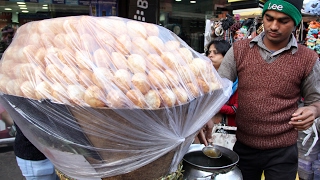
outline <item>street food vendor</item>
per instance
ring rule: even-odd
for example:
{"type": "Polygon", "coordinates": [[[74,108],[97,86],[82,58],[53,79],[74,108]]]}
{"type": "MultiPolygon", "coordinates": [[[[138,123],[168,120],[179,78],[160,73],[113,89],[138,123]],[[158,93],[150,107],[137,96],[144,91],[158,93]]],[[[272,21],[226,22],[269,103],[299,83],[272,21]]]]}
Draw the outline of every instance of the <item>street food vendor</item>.
{"type": "Polygon", "coordinates": [[[298,156],[297,139],[299,130],[305,130],[312,126],[315,119],[320,116],[320,63],[318,60],[318,55],[313,51],[302,45],[298,44],[292,33],[302,19],[301,10],[303,4],[303,0],[270,0],[265,3],[262,14],[265,31],[258,36],[252,39],[241,40],[234,43],[232,48],[226,54],[218,71],[221,77],[225,77],[234,82],[238,76],[238,87],[239,91],[236,121],[237,129],[236,136],[237,140],[233,149],[240,157],[238,165],[243,175],[244,180],[256,180],[261,179],[261,175],[264,170],[265,179],[295,179],[298,167],[298,156]],[[298,107],[298,101],[302,95],[304,98],[305,107],[298,107]]]}

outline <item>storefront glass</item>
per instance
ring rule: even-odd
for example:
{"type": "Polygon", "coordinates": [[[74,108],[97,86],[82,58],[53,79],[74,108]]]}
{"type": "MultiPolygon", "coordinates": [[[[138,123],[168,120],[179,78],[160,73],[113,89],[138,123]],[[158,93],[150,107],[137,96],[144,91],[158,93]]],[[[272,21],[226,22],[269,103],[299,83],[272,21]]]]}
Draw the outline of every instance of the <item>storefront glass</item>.
{"type": "Polygon", "coordinates": [[[160,16],[159,23],[163,26],[171,30],[177,34],[181,38],[186,42],[195,50],[199,52],[204,52],[204,41],[205,23],[206,19],[211,18],[219,18],[221,14],[226,13],[227,9],[224,5],[228,2],[221,0],[196,0],[198,1],[182,0],[179,1],[175,0],[160,0],[160,16]]]}
{"type": "Polygon", "coordinates": [[[68,16],[79,15],[89,15],[90,11],[89,4],[87,5],[71,4],[73,3],[67,4],[62,4],[58,3],[54,5],[52,0],[48,1],[38,1],[38,3],[28,2],[23,2],[1,1],[0,4],[0,30],[5,26],[9,25],[10,26],[17,27],[31,21],[46,19],[51,18],[68,16]]]}

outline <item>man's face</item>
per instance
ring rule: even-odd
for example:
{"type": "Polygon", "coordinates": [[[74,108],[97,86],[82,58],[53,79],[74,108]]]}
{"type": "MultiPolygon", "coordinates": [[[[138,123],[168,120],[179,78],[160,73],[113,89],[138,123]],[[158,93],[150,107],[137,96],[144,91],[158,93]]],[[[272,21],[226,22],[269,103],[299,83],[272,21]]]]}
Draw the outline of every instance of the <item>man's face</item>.
{"type": "Polygon", "coordinates": [[[278,47],[282,45],[286,45],[287,44],[291,34],[295,27],[293,19],[289,16],[283,13],[271,10],[267,10],[269,11],[266,11],[263,17],[263,21],[265,32],[265,37],[264,41],[267,46],[271,46],[278,47]]]}

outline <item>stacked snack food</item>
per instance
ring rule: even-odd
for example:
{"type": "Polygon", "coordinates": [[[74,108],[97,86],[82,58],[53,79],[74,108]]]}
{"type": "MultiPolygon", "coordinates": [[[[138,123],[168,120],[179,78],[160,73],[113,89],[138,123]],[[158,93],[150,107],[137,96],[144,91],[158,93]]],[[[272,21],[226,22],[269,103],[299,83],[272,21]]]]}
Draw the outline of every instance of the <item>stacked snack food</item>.
{"type": "MultiPolygon", "coordinates": [[[[228,98],[229,84],[224,86],[224,82],[213,68],[209,59],[192,50],[188,45],[170,31],[157,25],[116,17],[103,17],[75,16],[30,22],[19,28],[12,43],[4,53],[0,68],[0,89],[4,94],[2,98],[13,108],[16,97],[22,98],[41,114],[49,118],[55,129],[36,117],[28,115],[28,109],[17,111],[23,117],[19,123],[31,126],[35,129],[32,133],[24,130],[41,150],[58,148],[50,148],[50,143],[45,146],[36,137],[52,135],[58,139],[65,139],[57,131],[67,124],[70,130],[84,133],[90,143],[85,145],[79,141],[75,143],[78,149],[90,149],[89,154],[82,154],[85,158],[92,157],[92,152],[98,153],[100,159],[107,162],[89,162],[95,171],[94,175],[76,166],[65,166],[53,157],[52,162],[63,171],[72,176],[84,177],[91,175],[95,177],[109,177],[131,172],[144,166],[175,149],[174,160],[171,159],[165,174],[175,170],[187,145],[191,143],[195,134],[228,98]],[[63,113],[56,108],[60,105],[65,105],[71,115],[63,113]],[[153,142],[161,137],[163,142],[151,148],[147,142],[153,142]],[[120,166],[126,170],[120,171],[120,166]],[[74,117],[74,121],[67,120],[74,117]],[[110,134],[118,134],[116,137],[110,134]],[[100,141],[109,142],[105,144],[100,141]]],[[[63,141],[70,143],[70,139],[63,141]]]]}

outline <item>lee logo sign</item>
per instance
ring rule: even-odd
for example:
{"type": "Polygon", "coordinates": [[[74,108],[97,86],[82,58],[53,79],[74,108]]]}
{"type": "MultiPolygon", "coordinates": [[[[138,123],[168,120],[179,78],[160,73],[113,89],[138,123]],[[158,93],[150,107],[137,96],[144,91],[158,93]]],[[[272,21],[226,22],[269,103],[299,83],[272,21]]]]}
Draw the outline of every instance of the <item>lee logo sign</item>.
{"type": "Polygon", "coordinates": [[[275,10],[282,11],[283,9],[283,5],[281,5],[273,4],[269,3],[268,8],[270,10],[275,10]]]}

